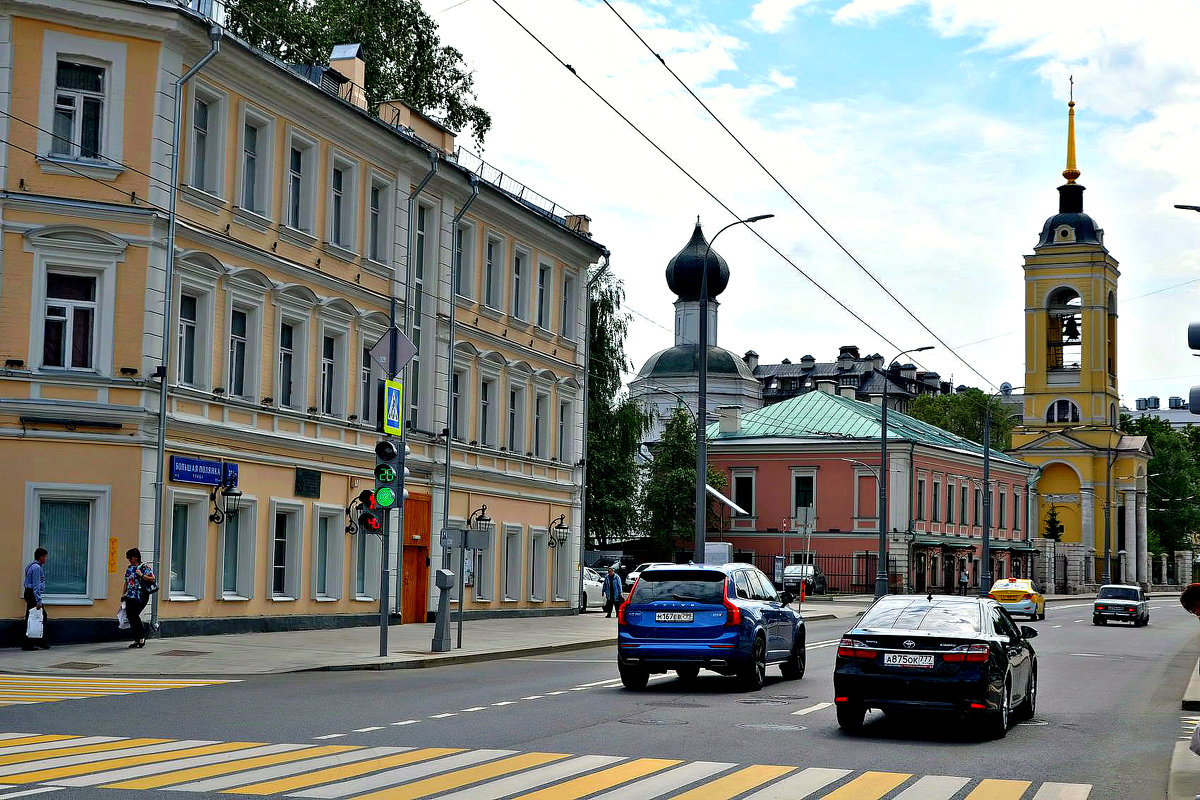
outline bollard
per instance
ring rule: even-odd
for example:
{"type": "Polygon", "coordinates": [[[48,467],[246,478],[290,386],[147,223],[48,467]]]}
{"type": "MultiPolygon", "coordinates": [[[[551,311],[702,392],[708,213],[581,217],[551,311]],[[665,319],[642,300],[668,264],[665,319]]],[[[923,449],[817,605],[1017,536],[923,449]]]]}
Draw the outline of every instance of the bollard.
{"type": "Polygon", "coordinates": [[[438,604],[435,621],[435,629],[431,647],[431,652],[448,652],[451,648],[451,641],[449,623],[449,613],[450,591],[454,584],[454,573],[446,569],[438,569],[435,573],[435,584],[439,592],[438,604]]]}

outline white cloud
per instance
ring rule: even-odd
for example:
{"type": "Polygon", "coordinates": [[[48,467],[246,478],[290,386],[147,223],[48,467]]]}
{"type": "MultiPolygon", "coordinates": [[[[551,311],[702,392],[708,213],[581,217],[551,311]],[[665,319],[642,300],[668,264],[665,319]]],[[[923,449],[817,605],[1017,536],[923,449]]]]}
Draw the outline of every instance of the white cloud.
{"type": "Polygon", "coordinates": [[[790,89],[796,87],[796,81],[793,77],[786,75],[776,68],[772,68],[768,74],[768,81],[777,87],[783,89],[790,89]]]}
{"type": "Polygon", "coordinates": [[[752,7],[751,18],[752,22],[767,33],[778,33],[783,30],[792,19],[796,10],[813,0],[760,0],[752,7]]]}
{"type": "Polygon", "coordinates": [[[873,25],[885,17],[893,15],[911,6],[919,4],[922,0],[853,0],[835,11],[832,19],[837,24],[852,24],[861,23],[873,25]]]}

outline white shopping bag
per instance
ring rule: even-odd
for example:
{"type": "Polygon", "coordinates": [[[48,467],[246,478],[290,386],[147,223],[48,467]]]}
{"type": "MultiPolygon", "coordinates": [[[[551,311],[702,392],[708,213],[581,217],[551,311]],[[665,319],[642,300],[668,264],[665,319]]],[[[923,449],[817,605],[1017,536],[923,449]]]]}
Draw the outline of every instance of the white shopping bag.
{"type": "Polygon", "coordinates": [[[26,633],[26,637],[30,639],[39,639],[43,638],[44,632],[44,618],[43,611],[39,608],[34,608],[28,611],[26,633]]]}
{"type": "Polygon", "coordinates": [[[117,616],[118,628],[123,630],[131,628],[128,618],[124,601],[120,605],[117,616]]]}

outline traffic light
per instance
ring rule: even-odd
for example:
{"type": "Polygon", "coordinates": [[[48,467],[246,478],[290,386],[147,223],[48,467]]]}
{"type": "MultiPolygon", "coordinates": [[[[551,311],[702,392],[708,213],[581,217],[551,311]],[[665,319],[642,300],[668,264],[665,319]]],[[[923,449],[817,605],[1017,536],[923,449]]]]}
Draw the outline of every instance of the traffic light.
{"type": "MultiPolygon", "coordinates": [[[[1200,350],[1200,322],[1189,323],[1187,336],[1188,340],[1188,347],[1193,350],[1200,350]]],[[[1188,409],[1193,414],[1200,414],[1200,386],[1192,386],[1189,392],[1189,398],[1188,409]]]]}
{"type": "Polygon", "coordinates": [[[359,495],[358,500],[360,505],[360,509],[357,521],[360,532],[381,534],[383,527],[383,516],[384,512],[377,503],[375,493],[371,490],[363,490],[359,495]]]}
{"type": "Polygon", "coordinates": [[[375,501],[380,509],[389,510],[402,504],[409,494],[404,487],[409,473],[404,464],[406,456],[411,452],[406,445],[400,446],[392,437],[386,437],[378,442],[375,449],[377,460],[374,473],[376,481],[375,501]]]}

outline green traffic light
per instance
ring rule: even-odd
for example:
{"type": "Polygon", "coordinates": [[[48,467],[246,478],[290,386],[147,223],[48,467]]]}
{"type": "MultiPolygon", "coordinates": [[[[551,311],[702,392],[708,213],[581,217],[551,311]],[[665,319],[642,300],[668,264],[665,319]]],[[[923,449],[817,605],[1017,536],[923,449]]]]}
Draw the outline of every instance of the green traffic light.
{"type": "Polygon", "coordinates": [[[376,490],[375,495],[376,503],[382,508],[389,508],[394,505],[396,498],[394,490],[389,487],[382,487],[376,490]]]}

